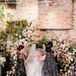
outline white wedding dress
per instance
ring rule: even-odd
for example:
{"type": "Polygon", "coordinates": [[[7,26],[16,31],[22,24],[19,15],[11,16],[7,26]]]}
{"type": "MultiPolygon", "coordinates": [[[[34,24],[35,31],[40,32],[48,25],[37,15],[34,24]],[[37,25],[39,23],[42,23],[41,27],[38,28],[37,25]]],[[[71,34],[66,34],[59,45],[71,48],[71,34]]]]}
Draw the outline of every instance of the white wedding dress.
{"type": "Polygon", "coordinates": [[[33,44],[30,50],[29,57],[30,59],[28,63],[27,64],[26,71],[27,69],[27,76],[42,76],[42,72],[43,62],[38,61],[36,55],[36,46],[37,45],[33,44]]]}

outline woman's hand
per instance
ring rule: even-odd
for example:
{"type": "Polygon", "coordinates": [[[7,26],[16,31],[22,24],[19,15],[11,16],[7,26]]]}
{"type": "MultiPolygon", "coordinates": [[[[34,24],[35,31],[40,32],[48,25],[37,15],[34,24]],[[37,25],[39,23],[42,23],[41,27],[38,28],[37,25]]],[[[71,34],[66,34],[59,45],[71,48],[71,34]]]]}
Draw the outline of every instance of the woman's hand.
{"type": "Polygon", "coordinates": [[[28,64],[26,63],[30,62],[30,58],[29,57],[25,60],[25,64],[28,64]]]}
{"type": "Polygon", "coordinates": [[[38,57],[38,61],[44,61],[46,56],[47,55],[44,55],[39,58],[38,57]]]}
{"type": "Polygon", "coordinates": [[[28,63],[26,59],[25,64],[27,64],[28,63]]]}

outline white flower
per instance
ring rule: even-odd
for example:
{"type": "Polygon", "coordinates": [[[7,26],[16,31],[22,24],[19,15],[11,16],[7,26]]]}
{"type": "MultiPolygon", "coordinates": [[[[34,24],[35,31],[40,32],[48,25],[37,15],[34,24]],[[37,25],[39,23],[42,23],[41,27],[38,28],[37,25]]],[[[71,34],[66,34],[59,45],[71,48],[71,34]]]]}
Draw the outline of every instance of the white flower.
{"type": "Polygon", "coordinates": [[[15,69],[12,70],[13,74],[15,73],[15,69]]]}
{"type": "Polygon", "coordinates": [[[16,56],[16,55],[14,55],[13,57],[15,60],[16,56]]]}
{"type": "Polygon", "coordinates": [[[11,74],[13,72],[11,71],[8,73],[11,74]]]}
{"type": "Polygon", "coordinates": [[[19,35],[19,38],[21,38],[21,35],[19,35]]]}
{"type": "Polygon", "coordinates": [[[14,67],[11,68],[14,69],[14,67]]]}
{"type": "Polygon", "coordinates": [[[28,30],[28,33],[32,33],[32,31],[30,30],[28,30]]]}
{"type": "Polygon", "coordinates": [[[70,73],[70,70],[68,70],[68,73],[70,73]]]}
{"type": "Polygon", "coordinates": [[[73,61],[73,58],[70,58],[70,61],[73,61]]]}
{"type": "Polygon", "coordinates": [[[1,57],[0,55],[0,64],[3,64],[5,61],[6,63],[6,61],[5,57],[1,57]]]}
{"type": "Polygon", "coordinates": [[[62,39],[59,39],[59,42],[62,42],[62,39]]]}

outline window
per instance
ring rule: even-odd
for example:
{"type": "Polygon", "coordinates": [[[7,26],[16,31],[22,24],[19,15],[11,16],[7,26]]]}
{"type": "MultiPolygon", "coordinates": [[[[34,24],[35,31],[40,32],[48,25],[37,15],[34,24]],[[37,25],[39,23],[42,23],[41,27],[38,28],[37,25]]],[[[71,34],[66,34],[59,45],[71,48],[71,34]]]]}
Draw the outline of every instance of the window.
{"type": "Polygon", "coordinates": [[[0,4],[1,3],[13,4],[16,3],[16,0],[0,0],[0,4]]]}
{"type": "Polygon", "coordinates": [[[0,0],[0,2],[5,2],[5,0],[0,0]]]}
{"type": "Polygon", "coordinates": [[[16,0],[0,0],[0,4],[4,4],[8,6],[8,8],[16,8],[16,0]]]}

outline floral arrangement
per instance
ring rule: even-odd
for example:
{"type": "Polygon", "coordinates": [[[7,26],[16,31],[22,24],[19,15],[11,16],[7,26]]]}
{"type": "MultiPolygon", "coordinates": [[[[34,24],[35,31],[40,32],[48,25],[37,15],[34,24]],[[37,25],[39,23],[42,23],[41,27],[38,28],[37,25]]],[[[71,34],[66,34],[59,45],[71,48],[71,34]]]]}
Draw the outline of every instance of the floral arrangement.
{"type": "Polygon", "coordinates": [[[14,65],[13,59],[10,53],[11,52],[1,52],[0,57],[0,64],[2,64],[3,65],[2,70],[3,70],[2,73],[3,76],[6,76],[7,72],[11,70],[13,65],[14,65]]]}
{"type": "MultiPolygon", "coordinates": [[[[52,49],[53,51],[52,52],[55,58],[58,68],[58,69],[60,76],[72,76],[75,72],[76,74],[76,51],[72,46],[72,44],[68,44],[70,43],[65,41],[65,40],[51,39],[50,40],[51,42],[52,40],[54,47],[52,49]]],[[[38,48],[42,48],[42,44],[46,44],[46,46],[49,40],[47,40],[45,37],[44,39],[39,40],[36,42],[36,46],[37,44],[38,48]]]]}
{"type": "Polygon", "coordinates": [[[26,26],[22,33],[22,35],[25,37],[18,40],[14,43],[13,42],[13,46],[11,48],[11,52],[12,50],[11,55],[13,58],[14,65],[10,68],[13,68],[9,71],[7,71],[7,76],[13,75],[11,76],[13,76],[15,72],[15,70],[17,59],[17,46],[21,44],[25,45],[26,42],[27,47],[30,47],[32,44],[37,42],[37,41],[42,39],[43,37],[42,31],[41,33],[39,30],[35,30],[33,26],[32,27],[30,22],[28,25],[29,26],[26,26]],[[13,52],[13,50],[14,50],[14,51],[13,52]]]}
{"type": "Polygon", "coordinates": [[[0,34],[0,51],[1,51],[4,53],[0,55],[3,55],[3,57],[0,57],[0,64],[3,64],[1,63],[5,62],[4,64],[3,71],[4,69],[4,73],[5,75],[2,76],[5,76],[6,74],[7,73],[8,76],[13,75],[12,69],[13,71],[14,62],[12,58],[15,56],[12,56],[10,52],[12,48],[13,45],[15,41],[17,41],[22,38],[24,38],[23,34],[22,33],[23,29],[26,28],[27,24],[28,26],[28,21],[26,20],[20,20],[14,21],[10,20],[12,21],[7,21],[7,24],[6,31],[1,31],[0,34]],[[4,59],[1,58],[5,57],[6,58],[6,62],[4,60],[4,59]],[[8,51],[9,51],[9,52],[5,52],[8,51]]]}
{"type": "Polygon", "coordinates": [[[11,37],[12,38],[13,36],[13,40],[17,39],[15,40],[22,38],[23,38],[23,36],[22,32],[27,25],[28,27],[28,21],[26,20],[19,20],[15,21],[9,20],[11,21],[7,21],[6,33],[8,33],[11,37]]]}
{"type": "Polygon", "coordinates": [[[30,25],[26,27],[27,28],[23,31],[23,35],[25,38],[26,43],[27,41],[27,45],[31,45],[33,43],[37,42],[37,41],[42,39],[43,37],[43,32],[42,32],[39,30],[35,29],[35,27],[30,24],[30,25]]]}
{"type": "MultiPolygon", "coordinates": [[[[58,68],[58,69],[60,76],[72,76],[76,71],[76,50],[70,45],[72,44],[67,43],[66,44],[64,40],[60,41],[62,40],[59,41],[55,39],[51,39],[52,43],[53,41],[54,47],[52,49],[54,50],[52,51],[54,56],[55,57],[58,68]]],[[[16,63],[17,57],[16,52],[15,50],[14,57],[13,55],[15,64],[12,68],[12,70],[7,72],[7,76],[11,75],[15,75],[14,74],[16,63]]],[[[42,39],[35,42],[38,46],[38,48],[41,48],[42,44],[47,44],[48,40],[44,38],[42,38],[42,39]]],[[[13,49],[16,50],[17,50],[15,46],[13,49]]],[[[31,42],[31,44],[32,44],[32,43],[31,42]]]]}
{"type": "MultiPolygon", "coordinates": [[[[10,28],[12,29],[12,32],[11,34],[13,34],[13,36],[17,36],[17,33],[19,37],[19,41],[18,39],[13,45],[15,46],[11,47],[12,50],[15,50],[10,54],[12,54],[14,62],[14,65],[10,68],[13,68],[9,71],[7,71],[7,76],[13,75],[11,76],[13,76],[15,71],[16,62],[17,58],[17,47],[20,42],[21,45],[23,43],[24,46],[26,42],[27,47],[30,45],[34,44],[33,43],[37,44],[38,48],[41,48],[42,46],[42,44],[46,44],[47,46],[48,41],[52,41],[54,45],[54,47],[52,49],[54,50],[52,51],[57,63],[58,67],[58,69],[60,76],[72,76],[76,71],[76,51],[73,47],[72,44],[71,44],[67,41],[66,40],[58,39],[57,37],[53,38],[52,37],[54,36],[51,36],[50,40],[49,38],[48,40],[49,37],[45,38],[44,35],[45,34],[41,31],[34,28],[34,26],[31,26],[31,23],[27,25],[25,29],[20,31],[20,33],[18,30],[14,30],[19,28],[15,28],[15,25],[14,27],[15,29],[10,28]],[[25,37],[23,38],[21,38],[21,35],[25,37]],[[16,31],[15,35],[14,33],[13,30],[14,31],[16,31]],[[19,42],[18,44],[17,41],[19,42]]],[[[23,28],[20,23],[21,22],[17,22],[17,26],[19,26],[23,28]]],[[[7,29],[7,32],[11,31],[10,29],[7,29]]],[[[25,24],[24,21],[23,24],[25,24]]],[[[12,24],[14,24],[13,22],[12,24]]]]}
{"type": "Polygon", "coordinates": [[[61,76],[72,76],[74,72],[75,73],[76,72],[75,68],[76,70],[75,65],[76,67],[76,50],[70,45],[72,44],[67,43],[66,44],[64,40],[60,41],[57,41],[53,40],[54,44],[56,41],[56,43],[53,48],[53,53],[55,57],[58,67],[58,68],[60,75],[61,76]]]}

